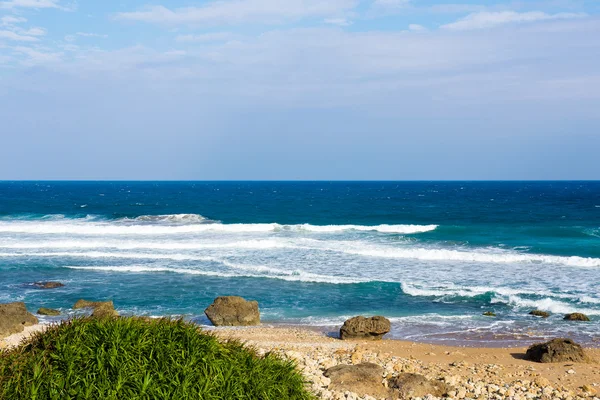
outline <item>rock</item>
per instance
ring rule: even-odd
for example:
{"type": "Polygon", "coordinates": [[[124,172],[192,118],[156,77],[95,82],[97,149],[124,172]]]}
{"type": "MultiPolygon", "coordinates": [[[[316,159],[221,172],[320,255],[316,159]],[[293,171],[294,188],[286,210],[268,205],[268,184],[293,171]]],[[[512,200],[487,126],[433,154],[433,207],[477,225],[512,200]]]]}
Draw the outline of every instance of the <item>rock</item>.
{"type": "Polygon", "coordinates": [[[497,315],[493,312],[489,311],[483,313],[484,316],[494,317],[497,315]]]}
{"type": "Polygon", "coordinates": [[[582,389],[582,391],[590,395],[594,395],[598,392],[597,391],[593,386],[589,385],[583,385],[581,389],[582,389]]]}
{"type": "Polygon", "coordinates": [[[410,373],[403,373],[389,380],[388,386],[394,390],[401,399],[411,399],[417,397],[423,397],[427,395],[431,395],[437,397],[445,397],[452,389],[452,387],[445,383],[440,381],[430,380],[422,375],[410,373]]]}
{"type": "Polygon", "coordinates": [[[327,369],[324,374],[326,377],[330,378],[331,382],[329,388],[341,392],[347,391],[356,393],[362,396],[369,395],[377,398],[388,397],[389,391],[382,383],[382,378],[385,370],[379,365],[371,363],[362,363],[355,365],[340,365],[327,369]]]}
{"type": "Polygon", "coordinates": [[[583,348],[570,339],[554,339],[548,342],[535,344],[529,347],[526,353],[526,359],[537,362],[545,363],[564,362],[583,362],[588,359],[584,352],[583,348]]]}
{"type": "Polygon", "coordinates": [[[206,308],[205,313],[209,320],[216,326],[239,326],[260,325],[260,315],[257,301],[249,301],[237,296],[223,296],[216,298],[210,306],[206,308]]]}
{"type": "Polygon", "coordinates": [[[35,282],[33,285],[38,288],[41,289],[52,289],[62,287],[66,286],[65,285],[59,282],[54,282],[50,281],[48,282],[35,282]]]}
{"type": "Polygon", "coordinates": [[[550,315],[550,313],[544,311],[538,310],[534,310],[530,312],[529,315],[536,316],[544,318],[548,318],[550,315]]]}
{"type": "Polygon", "coordinates": [[[92,313],[91,316],[97,318],[117,317],[119,316],[118,312],[114,309],[114,306],[112,301],[108,302],[105,302],[95,307],[94,308],[92,313]]]}
{"type": "Polygon", "coordinates": [[[10,303],[0,304],[0,338],[12,335],[13,334],[22,332],[26,326],[31,326],[38,323],[38,319],[32,314],[28,312],[24,303],[22,302],[10,303]]]}
{"type": "Polygon", "coordinates": [[[41,315],[52,316],[57,316],[61,314],[59,310],[52,309],[43,307],[37,311],[37,314],[41,315]]]}
{"type": "Polygon", "coordinates": [[[375,316],[370,318],[366,318],[361,316],[358,316],[353,318],[346,320],[340,330],[340,337],[342,340],[353,339],[363,339],[378,340],[382,338],[385,334],[389,332],[391,328],[391,324],[389,320],[382,316],[375,316]]]}
{"type": "Polygon", "coordinates": [[[73,309],[89,308],[93,309],[92,313],[92,317],[102,318],[107,317],[115,317],[119,316],[118,312],[114,309],[114,305],[113,301],[97,302],[80,299],[74,304],[73,309]]]}
{"type": "Polygon", "coordinates": [[[564,320],[573,321],[590,321],[589,317],[584,314],[580,313],[573,313],[565,315],[564,320]]]}

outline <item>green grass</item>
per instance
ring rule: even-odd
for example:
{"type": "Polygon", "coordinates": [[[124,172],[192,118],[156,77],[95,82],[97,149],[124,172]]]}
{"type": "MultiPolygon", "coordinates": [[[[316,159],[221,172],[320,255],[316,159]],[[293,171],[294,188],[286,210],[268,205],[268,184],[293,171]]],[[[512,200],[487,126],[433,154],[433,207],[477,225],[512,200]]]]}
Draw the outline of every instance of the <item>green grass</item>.
{"type": "Polygon", "coordinates": [[[254,350],[234,341],[220,342],[214,337],[200,331],[196,325],[179,320],[147,320],[139,318],[112,318],[104,319],[80,318],[64,322],[34,336],[31,340],[12,350],[0,352],[0,399],[127,399],[313,399],[305,389],[304,381],[294,364],[271,354],[259,357],[254,350]]]}

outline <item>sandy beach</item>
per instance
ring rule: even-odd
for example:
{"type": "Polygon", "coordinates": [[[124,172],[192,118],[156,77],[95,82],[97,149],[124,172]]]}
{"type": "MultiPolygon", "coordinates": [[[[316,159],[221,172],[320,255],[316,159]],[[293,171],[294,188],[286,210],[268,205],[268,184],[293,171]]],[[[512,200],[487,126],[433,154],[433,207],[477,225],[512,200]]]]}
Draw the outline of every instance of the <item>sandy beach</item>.
{"type": "MultiPolygon", "coordinates": [[[[445,346],[393,340],[371,341],[344,341],[330,337],[321,332],[298,327],[262,326],[258,327],[216,328],[209,330],[221,338],[240,340],[258,349],[259,353],[273,352],[296,361],[310,383],[311,389],[320,399],[372,399],[373,397],[328,388],[331,381],[322,374],[328,368],[341,364],[356,364],[368,362],[380,365],[385,371],[383,378],[406,372],[422,374],[428,378],[446,382],[455,389],[449,393],[451,398],[488,399],[600,399],[600,369],[597,362],[600,358],[600,349],[586,349],[587,354],[595,361],[588,363],[567,363],[541,364],[523,360],[526,348],[474,348],[445,346]]],[[[45,328],[41,325],[27,327],[24,332],[1,340],[0,347],[14,346],[34,332],[45,328]]]]}

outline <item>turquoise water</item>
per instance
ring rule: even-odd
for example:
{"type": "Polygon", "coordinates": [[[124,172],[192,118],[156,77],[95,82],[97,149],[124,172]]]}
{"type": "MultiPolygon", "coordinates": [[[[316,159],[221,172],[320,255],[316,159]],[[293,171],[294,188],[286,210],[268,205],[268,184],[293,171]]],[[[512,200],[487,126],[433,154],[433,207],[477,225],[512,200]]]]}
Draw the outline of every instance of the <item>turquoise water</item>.
{"type": "Polygon", "coordinates": [[[424,341],[481,345],[519,345],[543,338],[567,335],[593,346],[600,337],[600,182],[5,182],[0,182],[0,302],[23,300],[32,311],[43,305],[68,311],[78,298],[101,299],[112,298],[122,314],[181,315],[207,325],[203,310],[217,295],[239,295],[259,301],[264,323],[313,325],[333,332],[348,317],[360,314],[383,314],[392,320],[392,337],[424,341]],[[43,292],[27,284],[42,280],[61,280],[67,287],[43,292]],[[594,320],[589,324],[563,322],[562,318],[566,312],[584,312],[594,320]],[[526,315],[534,307],[554,313],[545,321],[526,315]],[[482,317],[484,311],[496,311],[497,318],[482,317]]]}

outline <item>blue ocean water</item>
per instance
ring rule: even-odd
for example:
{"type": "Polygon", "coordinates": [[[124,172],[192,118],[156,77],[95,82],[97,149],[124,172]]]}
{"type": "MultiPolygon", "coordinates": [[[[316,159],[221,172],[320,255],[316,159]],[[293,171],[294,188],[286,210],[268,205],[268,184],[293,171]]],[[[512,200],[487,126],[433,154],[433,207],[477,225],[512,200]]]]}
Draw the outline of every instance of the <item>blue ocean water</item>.
{"type": "Polygon", "coordinates": [[[0,182],[0,302],[25,301],[30,311],[42,306],[59,308],[69,315],[76,299],[113,299],[121,314],[182,315],[201,324],[209,324],[202,312],[217,295],[239,295],[259,301],[264,323],[310,325],[333,331],[349,316],[380,314],[392,319],[392,337],[423,341],[483,345],[520,345],[544,338],[568,335],[590,345],[597,345],[600,335],[600,182],[0,182]],[[54,279],[67,283],[63,289],[37,290],[29,283],[54,279]],[[592,323],[563,322],[563,313],[584,312],[592,318],[592,323]],[[535,308],[552,312],[549,319],[534,318],[526,314],[535,308]],[[483,311],[495,311],[497,318],[483,317],[483,311]]]}

